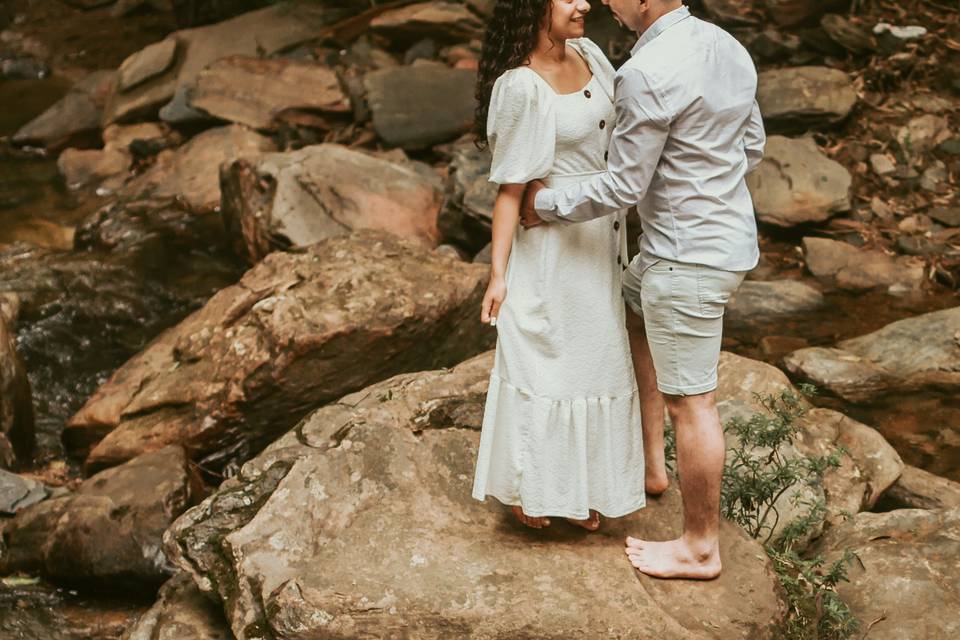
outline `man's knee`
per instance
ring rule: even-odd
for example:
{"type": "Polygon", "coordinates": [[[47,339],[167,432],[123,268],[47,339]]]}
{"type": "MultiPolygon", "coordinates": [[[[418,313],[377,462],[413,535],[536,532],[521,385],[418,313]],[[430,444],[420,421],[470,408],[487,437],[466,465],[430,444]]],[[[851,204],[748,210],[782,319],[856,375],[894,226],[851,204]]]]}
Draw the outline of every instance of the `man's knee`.
{"type": "Polygon", "coordinates": [[[716,390],[703,393],[691,395],[675,395],[665,394],[664,396],[668,411],[673,421],[684,416],[695,415],[702,412],[711,412],[716,411],[716,390]]]}

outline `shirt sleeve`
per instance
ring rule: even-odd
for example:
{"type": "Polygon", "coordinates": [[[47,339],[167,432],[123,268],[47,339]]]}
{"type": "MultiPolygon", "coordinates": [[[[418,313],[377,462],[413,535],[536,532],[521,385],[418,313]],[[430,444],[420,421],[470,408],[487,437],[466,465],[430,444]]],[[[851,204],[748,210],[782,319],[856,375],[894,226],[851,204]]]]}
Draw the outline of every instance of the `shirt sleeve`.
{"type": "Polygon", "coordinates": [[[764,155],[764,149],[766,141],[766,136],[762,118],[757,101],[755,99],[744,136],[744,149],[747,159],[747,171],[751,172],[757,168],[761,161],[764,155]]]}
{"type": "Polygon", "coordinates": [[[648,75],[637,69],[627,69],[617,75],[615,82],[615,101],[616,123],[610,142],[607,171],[589,180],[560,189],[543,189],[536,194],[535,206],[540,217],[547,221],[574,223],[591,220],[637,204],[642,200],[648,189],[670,131],[673,115],[662,94],[648,75]]]}
{"type": "Polygon", "coordinates": [[[555,154],[556,121],[551,102],[536,85],[528,70],[517,69],[503,74],[494,84],[488,113],[487,134],[492,156],[492,160],[489,181],[499,184],[523,184],[535,179],[546,177],[552,170],[555,154]]]}

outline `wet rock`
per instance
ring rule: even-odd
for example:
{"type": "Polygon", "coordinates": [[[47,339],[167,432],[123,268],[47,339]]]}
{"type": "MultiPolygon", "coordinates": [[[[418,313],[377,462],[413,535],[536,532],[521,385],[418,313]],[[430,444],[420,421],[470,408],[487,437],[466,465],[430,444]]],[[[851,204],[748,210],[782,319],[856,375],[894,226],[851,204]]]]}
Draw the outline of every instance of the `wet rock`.
{"type": "Polygon", "coordinates": [[[840,467],[825,474],[823,486],[826,497],[827,521],[833,526],[842,522],[848,515],[871,509],[884,494],[900,477],[905,466],[897,451],[874,429],[831,409],[813,408],[806,413],[802,419],[804,426],[803,439],[798,448],[806,455],[828,455],[832,448],[841,447],[847,452],[840,459],[840,467]]]}
{"type": "Polygon", "coordinates": [[[111,17],[120,18],[135,14],[141,12],[171,12],[173,9],[173,0],[117,0],[110,11],[111,17]]]}
{"type": "Polygon", "coordinates": [[[409,149],[420,149],[451,140],[467,132],[472,125],[475,105],[473,96],[476,72],[464,69],[451,69],[434,63],[374,71],[363,77],[376,134],[388,144],[409,149]]]}
{"type": "Polygon", "coordinates": [[[104,590],[119,590],[140,584],[157,585],[171,574],[171,568],[160,547],[161,537],[166,528],[198,497],[197,485],[189,470],[185,452],[177,445],[142,455],[124,465],[100,473],[83,482],[73,494],[50,499],[20,511],[2,530],[4,553],[0,558],[0,569],[5,573],[20,571],[42,574],[60,583],[92,585],[104,590]]]}
{"type": "Polygon", "coordinates": [[[450,193],[445,202],[438,221],[439,228],[444,238],[475,253],[490,241],[493,205],[499,188],[488,180],[491,158],[489,149],[479,150],[471,140],[465,140],[453,146],[450,167],[450,193]]]}
{"type": "Polygon", "coordinates": [[[238,56],[232,56],[214,62],[199,73],[187,99],[189,106],[203,111],[220,119],[245,125],[255,129],[276,129],[278,116],[290,111],[303,110],[329,115],[347,115],[351,113],[350,101],[341,87],[335,72],[314,62],[288,59],[266,59],[238,56]]]}
{"type": "Polygon", "coordinates": [[[462,4],[438,1],[418,3],[386,11],[370,21],[370,28],[373,33],[383,37],[400,46],[408,46],[419,40],[428,37],[450,42],[466,41],[481,36],[483,29],[483,23],[475,14],[462,4]]]}
{"type": "Polygon", "coordinates": [[[856,24],[841,15],[831,13],[823,16],[820,21],[820,25],[830,38],[845,49],[854,54],[864,54],[874,51],[877,45],[872,36],[856,24]]]}
{"type": "Polygon", "coordinates": [[[68,148],[61,153],[57,161],[57,166],[68,188],[75,189],[92,184],[99,184],[111,178],[119,178],[113,188],[118,187],[126,176],[130,163],[129,155],[114,149],[99,149],[83,150],[68,148]]]}
{"type": "Polygon", "coordinates": [[[105,6],[111,4],[117,0],[60,0],[69,5],[80,9],[89,10],[105,6]]]}
{"type": "Polygon", "coordinates": [[[213,211],[220,203],[219,169],[221,164],[243,158],[252,158],[276,149],[274,143],[268,138],[239,125],[230,125],[207,130],[192,138],[180,148],[160,155],[152,167],[124,185],[119,194],[128,197],[140,197],[148,195],[156,198],[179,197],[191,208],[201,211],[213,211]]]}
{"type": "Polygon", "coordinates": [[[882,287],[895,291],[902,289],[919,289],[924,281],[924,268],[922,262],[906,257],[892,257],[880,251],[860,249],[849,244],[825,238],[805,237],[803,241],[804,255],[807,267],[812,274],[826,284],[848,290],[865,290],[882,287]]]}
{"type": "Polygon", "coordinates": [[[407,238],[425,248],[435,247],[438,241],[437,218],[443,198],[442,182],[430,166],[421,163],[383,159],[338,145],[326,144],[309,146],[294,152],[266,154],[256,161],[238,161],[224,168],[221,175],[223,193],[222,216],[236,252],[252,265],[275,249],[306,246],[327,238],[362,229],[380,229],[407,238]]]}
{"type": "Polygon", "coordinates": [[[757,99],[765,121],[771,130],[798,130],[835,124],[845,119],[856,104],[857,96],[849,76],[841,70],[814,66],[804,66],[769,70],[759,73],[757,99]]]}
{"type": "Polygon", "coordinates": [[[898,479],[884,495],[884,501],[898,508],[935,509],[943,509],[960,508],[960,483],[936,475],[919,468],[907,465],[898,479]]]}
{"type": "Polygon", "coordinates": [[[678,533],[680,501],[675,487],[635,516],[608,521],[601,536],[571,536],[561,523],[550,536],[550,555],[530,553],[529,537],[493,499],[481,504],[469,496],[492,352],[447,370],[401,375],[317,410],[220,488],[219,492],[177,521],[166,536],[167,550],[197,581],[221,600],[234,633],[241,640],[259,637],[266,629],[270,637],[357,636],[385,637],[401,628],[422,638],[505,637],[527,628],[531,637],[578,637],[591,634],[589,620],[597,616],[609,637],[712,638],[776,638],[785,611],[777,595],[776,581],[761,547],[729,523],[722,524],[721,553],[727,561],[723,575],[711,583],[663,582],[642,577],[639,590],[617,544],[626,533],[664,539],[678,533]],[[589,602],[590,615],[571,603],[589,602]]]}
{"type": "Polygon", "coordinates": [[[93,146],[97,141],[105,92],[113,77],[113,73],[108,71],[99,71],[93,73],[75,86],[60,100],[48,109],[19,129],[12,137],[13,144],[40,146],[53,150],[61,149],[67,146],[93,146]]]}
{"type": "Polygon", "coordinates": [[[852,402],[866,402],[894,389],[898,394],[924,389],[937,389],[947,392],[955,392],[960,385],[960,306],[897,321],[869,334],[841,342],[833,349],[818,348],[802,349],[784,359],[789,372],[807,379],[841,397],[852,402]]]}
{"type": "Polygon", "coordinates": [[[363,231],[351,236],[331,238],[296,253],[274,252],[245,274],[238,284],[220,291],[203,307],[121,367],[68,423],[65,437],[69,442],[87,443],[108,432],[86,458],[89,468],[108,466],[171,442],[181,442],[212,467],[247,458],[299,420],[308,410],[372,382],[406,370],[449,365],[490,346],[495,338],[474,317],[486,285],[487,269],[446,259],[384,232],[363,231]]]}
{"type": "Polygon", "coordinates": [[[819,18],[826,12],[847,7],[842,0],[763,0],[771,18],[780,26],[796,26],[819,18]]]}
{"type": "Polygon", "coordinates": [[[187,573],[180,573],[168,581],[160,590],[157,602],[137,620],[135,624],[124,633],[122,640],[234,640],[224,617],[222,609],[210,598],[201,592],[187,573]]]}
{"type": "Polygon", "coordinates": [[[15,467],[20,462],[29,461],[35,442],[35,428],[31,389],[25,366],[16,348],[12,319],[8,319],[4,314],[0,314],[0,469],[15,467]]]}
{"type": "Polygon", "coordinates": [[[0,62],[0,77],[11,79],[29,79],[38,80],[47,77],[51,71],[49,65],[42,61],[32,57],[16,57],[4,59],[0,62]]]}
{"type": "Polygon", "coordinates": [[[44,500],[49,494],[49,490],[41,483],[28,477],[22,476],[0,469],[0,514],[9,515],[44,500]]]}
{"type": "Polygon", "coordinates": [[[793,280],[757,281],[749,280],[743,282],[728,304],[725,313],[725,322],[733,326],[753,326],[777,321],[815,311],[824,306],[824,298],[819,290],[805,283],[793,280]]]}
{"type": "Polygon", "coordinates": [[[850,192],[852,177],[844,167],[823,154],[811,138],[794,139],[773,135],[767,139],[764,159],[756,170],[747,176],[747,183],[752,196],[757,217],[761,222],[787,227],[810,222],[821,222],[836,214],[850,209],[850,192]]]}
{"type": "Polygon", "coordinates": [[[960,587],[960,574],[957,570],[957,558],[960,554],[960,509],[930,511],[917,509],[906,509],[883,513],[861,513],[827,533],[818,548],[831,561],[839,558],[847,549],[857,556],[847,569],[848,580],[838,583],[837,592],[856,618],[869,624],[869,637],[878,640],[923,640],[952,637],[960,633],[960,618],[949,613],[955,609],[957,591],[960,587]]]}
{"type": "MultiPolygon", "coordinates": [[[[331,8],[309,2],[282,2],[207,26],[181,30],[170,34],[166,39],[176,41],[176,63],[140,83],[125,89],[118,86],[110,94],[104,110],[103,124],[156,118],[161,107],[169,103],[178,95],[182,101],[200,71],[214,61],[233,55],[255,57],[269,56],[315,38],[321,29],[356,9],[331,8]]],[[[161,66],[171,45],[163,45],[164,49],[154,49],[150,55],[141,51],[133,54],[122,64],[154,70],[161,66]]]]}

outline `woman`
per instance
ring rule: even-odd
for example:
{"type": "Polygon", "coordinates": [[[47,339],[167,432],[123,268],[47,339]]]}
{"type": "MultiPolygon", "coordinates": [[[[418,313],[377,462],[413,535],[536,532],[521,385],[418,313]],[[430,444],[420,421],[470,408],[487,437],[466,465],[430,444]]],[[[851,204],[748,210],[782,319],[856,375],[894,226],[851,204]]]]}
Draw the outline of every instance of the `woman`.
{"type": "Polygon", "coordinates": [[[536,529],[550,525],[549,516],[562,517],[591,531],[599,527],[599,516],[623,516],[645,505],[643,452],[639,405],[624,318],[620,279],[626,261],[624,212],[578,225],[546,225],[518,231],[519,206],[526,182],[541,177],[551,186],[582,180],[605,169],[606,151],[615,116],[613,106],[613,68],[598,47],[584,36],[584,17],[591,7],[585,0],[498,0],[488,27],[478,77],[477,133],[480,144],[488,142],[492,152],[491,181],[500,185],[493,211],[491,279],[482,305],[481,320],[497,327],[498,343],[487,399],[472,495],[481,501],[489,495],[510,506],[520,522],[536,529]]]}

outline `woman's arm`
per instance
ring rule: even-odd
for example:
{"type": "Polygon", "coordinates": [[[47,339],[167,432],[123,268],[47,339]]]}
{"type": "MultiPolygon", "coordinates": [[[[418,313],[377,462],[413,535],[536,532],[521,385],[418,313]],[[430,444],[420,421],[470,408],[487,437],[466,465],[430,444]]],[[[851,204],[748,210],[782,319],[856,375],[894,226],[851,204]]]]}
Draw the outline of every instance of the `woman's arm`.
{"type": "Polygon", "coordinates": [[[500,186],[493,209],[490,280],[483,300],[481,312],[481,322],[494,324],[506,294],[506,269],[519,216],[520,204],[525,186],[521,184],[505,184],[500,186]]]}

